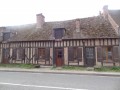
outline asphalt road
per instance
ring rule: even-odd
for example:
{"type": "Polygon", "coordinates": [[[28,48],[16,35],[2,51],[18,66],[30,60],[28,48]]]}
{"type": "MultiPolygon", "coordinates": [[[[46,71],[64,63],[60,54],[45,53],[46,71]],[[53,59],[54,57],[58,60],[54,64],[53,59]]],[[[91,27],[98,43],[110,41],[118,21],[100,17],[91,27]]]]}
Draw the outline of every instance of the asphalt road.
{"type": "Polygon", "coordinates": [[[0,90],[120,90],[120,77],[100,76],[95,76],[81,75],[59,74],[40,73],[33,73],[17,72],[0,72],[0,90]]]}

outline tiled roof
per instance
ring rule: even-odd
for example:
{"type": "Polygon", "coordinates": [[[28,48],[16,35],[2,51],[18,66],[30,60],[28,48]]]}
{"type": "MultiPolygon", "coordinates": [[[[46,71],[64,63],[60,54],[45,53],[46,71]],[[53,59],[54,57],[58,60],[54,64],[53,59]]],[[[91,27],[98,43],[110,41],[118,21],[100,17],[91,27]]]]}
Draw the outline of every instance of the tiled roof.
{"type": "MultiPolygon", "coordinates": [[[[51,40],[53,35],[53,29],[56,28],[65,28],[66,30],[66,32],[64,38],[69,39],[71,39],[75,36],[73,36],[76,29],[76,27],[75,23],[76,19],[72,20],[62,21],[49,22],[46,22],[44,23],[43,28],[39,29],[36,28],[36,24],[32,24],[20,26],[15,26],[5,27],[5,30],[3,31],[7,31],[8,30],[14,34],[9,40],[12,41],[19,41],[40,40],[51,40]]],[[[80,19],[80,32],[82,36],[82,37],[79,38],[96,38],[117,37],[117,36],[111,25],[108,21],[104,20],[104,18],[100,16],[95,16],[97,17],[92,17],[84,18],[80,19]]]]}
{"type": "Polygon", "coordinates": [[[103,19],[103,17],[93,17],[89,18],[83,19],[81,21],[82,24],[81,27],[82,33],[85,37],[90,38],[96,37],[94,38],[101,37],[115,37],[116,35],[112,27],[109,22],[103,19]]]}
{"type": "Polygon", "coordinates": [[[116,23],[120,26],[120,10],[109,10],[109,13],[116,23]]]}

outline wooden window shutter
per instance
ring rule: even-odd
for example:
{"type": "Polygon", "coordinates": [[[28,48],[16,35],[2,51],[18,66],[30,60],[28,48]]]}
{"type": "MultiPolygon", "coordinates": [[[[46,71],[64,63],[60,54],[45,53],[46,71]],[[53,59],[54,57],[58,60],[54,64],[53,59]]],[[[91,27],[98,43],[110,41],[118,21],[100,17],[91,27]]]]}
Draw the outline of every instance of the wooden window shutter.
{"type": "Polygon", "coordinates": [[[48,60],[49,62],[50,56],[50,48],[45,48],[45,56],[46,60],[48,60]]]}
{"type": "Polygon", "coordinates": [[[97,47],[97,58],[98,62],[101,62],[103,59],[103,48],[101,47],[97,47]]]}
{"type": "Polygon", "coordinates": [[[77,48],[77,57],[78,61],[82,61],[82,48],[78,47],[80,48],[77,48]]]}
{"type": "Polygon", "coordinates": [[[69,47],[68,50],[68,61],[74,61],[74,56],[73,47],[69,47]]]}
{"type": "Polygon", "coordinates": [[[16,60],[17,56],[17,49],[16,48],[12,50],[12,59],[16,60]]]}
{"type": "Polygon", "coordinates": [[[39,60],[38,49],[39,48],[35,48],[35,60],[39,60]]]}
{"type": "Polygon", "coordinates": [[[119,57],[118,46],[114,46],[113,49],[113,60],[118,61],[119,59],[119,57]]]}

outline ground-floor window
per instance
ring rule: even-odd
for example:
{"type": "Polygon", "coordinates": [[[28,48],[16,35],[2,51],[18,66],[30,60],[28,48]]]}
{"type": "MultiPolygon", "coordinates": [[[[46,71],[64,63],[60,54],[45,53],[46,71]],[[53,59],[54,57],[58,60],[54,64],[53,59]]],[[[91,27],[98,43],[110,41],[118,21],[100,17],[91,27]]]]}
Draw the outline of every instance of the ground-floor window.
{"type": "Polygon", "coordinates": [[[107,62],[110,61],[112,61],[112,47],[103,47],[103,60],[107,62]]]}
{"type": "Polygon", "coordinates": [[[114,46],[113,49],[113,58],[115,62],[119,62],[119,57],[118,46],[114,46]]]}
{"type": "Polygon", "coordinates": [[[13,48],[12,55],[12,59],[17,60],[24,60],[25,58],[25,49],[23,48],[13,48]]]}
{"type": "Polygon", "coordinates": [[[97,58],[98,62],[104,61],[107,62],[113,62],[114,60],[118,60],[118,56],[119,58],[118,53],[118,46],[108,46],[106,47],[97,47],[97,58]]]}
{"type": "Polygon", "coordinates": [[[82,61],[82,48],[80,47],[68,47],[68,61],[75,61],[73,62],[78,61],[82,61]]]}
{"type": "Polygon", "coordinates": [[[45,57],[45,48],[40,48],[38,49],[39,57],[40,59],[44,59],[45,57]]]}
{"type": "Polygon", "coordinates": [[[50,58],[50,49],[48,48],[36,48],[35,51],[35,60],[49,60],[50,58]]]}

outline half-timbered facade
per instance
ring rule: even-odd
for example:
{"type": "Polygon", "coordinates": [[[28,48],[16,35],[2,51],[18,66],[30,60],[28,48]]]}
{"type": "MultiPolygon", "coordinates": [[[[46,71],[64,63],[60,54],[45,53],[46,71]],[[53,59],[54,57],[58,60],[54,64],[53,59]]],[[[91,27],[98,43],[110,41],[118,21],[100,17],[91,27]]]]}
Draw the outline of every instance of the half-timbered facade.
{"type": "MultiPolygon", "coordinates": [[[[118,65],[120,64],[119,55],[119,33],[115,26],[110,20],[112,17],[109,19],[108,15],[110,16],[109,12],[108,11],[105,13],[106,8],[104,6],[104,13],[97,16],[79,19],[70,20],[64,21],[50,22],[46,22],[44,21],[45,17],[41,14],[36,15],[37,19],[37,23],[35,24],[16,26],[0,27],[0,62],[3,63],[28,63],[46,65],[53,65],[57,66],[70,65],[89,66],[102,65],[118,65]]],[[[114,19],[112,19],[114,22],[115,23],[114,19]]]]}

